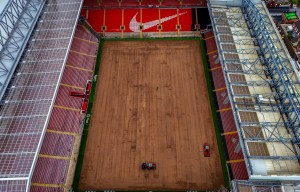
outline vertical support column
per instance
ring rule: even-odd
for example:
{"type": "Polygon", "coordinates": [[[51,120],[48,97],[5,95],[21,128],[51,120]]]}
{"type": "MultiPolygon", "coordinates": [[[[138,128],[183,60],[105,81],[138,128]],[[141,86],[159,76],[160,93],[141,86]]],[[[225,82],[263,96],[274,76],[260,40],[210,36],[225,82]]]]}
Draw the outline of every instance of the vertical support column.
{"type": "MultiPolygon", "coordinates": [[[[160,17],[161,19],[160,11],[160,7],[158,10],[159,24],[160,27],[161,25],[161,20],[160,17]]],[[[161,28],[159,28],[159,37],[161,34],[161,28]]],[[[160,1],[160,3],[161,3],[161,2],[160,1]]]]}
{"type": "Polygon", "coordinates": [[[122,30],[121,37],[123,40],[124,36],[124,9],[122,9],[122,30]]]}
{"type": "MultiPolygon", "coordinates": [[[[143,26],[142,17],[142,8],[140,8],[140,28],[139,26],[140,30],[140,38],[144,37],[143,36],[142,31],[143,29],[142,24],[143,26]]],[[[140,3],[141,5],[141,2],[140,3]]]]}
{"type": "Polygon", "coordinates": [[[180,24],[179,14],[179,10],[177,7],[177,27],[176,25],[177,31],[177,35],[180,36],[180,26],[179,28],[180,24]]]}
{"type": "Polygon", "coordinates": [[[103,16],[103,24],[102,29],[103,35],[105,35],[106,27],[106,23],[105,25],[106,19],[106,9],[104,9],[103,16]]]}
{"type": "Polygon", "coordinates": [[[198,16],[197,8],[195,8],[195,12],[196,22],[197,27],[196,28],[196,35],[198,36],[199,35],[199,31],[198,26],[199,25],[198,16]]]}

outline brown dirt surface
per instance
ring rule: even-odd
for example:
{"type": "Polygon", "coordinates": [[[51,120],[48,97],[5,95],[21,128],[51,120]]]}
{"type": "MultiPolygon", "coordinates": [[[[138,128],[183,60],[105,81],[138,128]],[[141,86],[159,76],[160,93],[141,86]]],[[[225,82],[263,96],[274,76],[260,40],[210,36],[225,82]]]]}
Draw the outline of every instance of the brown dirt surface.
{"type": "Polygon", "coordinates": [[[199,41],[188,40],[174,41],[160,41],[107,41],[104,45],[99,76],[91,120],[79,187],[82,190],[185,190],[189,189],[200,190],[216,190],[224,183],[214,128],[200,49],[199,41]],[[140,166],[142,162],[154,162],[158,165],[155,171],[141,170],[140,166]],[[205,142],[209,143],[211,150],[211,157],[203,157],[202,146],[205,142]]]}

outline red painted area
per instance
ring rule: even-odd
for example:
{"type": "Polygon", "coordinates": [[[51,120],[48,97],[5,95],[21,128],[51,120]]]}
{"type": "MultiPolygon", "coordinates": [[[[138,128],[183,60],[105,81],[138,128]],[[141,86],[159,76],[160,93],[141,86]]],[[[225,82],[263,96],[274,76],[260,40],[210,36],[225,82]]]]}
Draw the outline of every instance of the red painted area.
{"type": "Polygon", "coordinates": [[[226,87],[225,80],[224,81],[224,76],[222,68],[218,68],[218,69],[212,71],[212,75],[214,83],[215,90],[216,89],[218,89],[226,87]]]}
{"type": "Polygon", "coordinates": [[[210,66],[210,68],[213,68],[221,66],[220,60],[218,55],[217,46],[215,40],[213,30],[209,31],[204,34],[206,45],[207,52],[209,60],[210,66]]]}
{"type": "MultiPolygon", "coordinates": [[[[82,10],[81,15],[88,19],[87,20],[97,32],[102,32],[101,26],[106,26],[106,32],[121,32],[121,25],[124,24],[125,28],[124,32],[140,32],[139,26],[142,22],[144,26],[143,32],[158,32],[157,26],[159,22],[159,9],[124,9],[124,17],[122,22],[122,9],[109,9],[105,11],[103,10],[95,10],[91,9],[93,10],[88,10],[88,15],[86,10],[82,10]]],[[[177,9],[160,9],[160,19],[162,27],[163,27],[162,32],[177,31],[176,27],[177,23],[181,25],[181,31],[190,31],[192,24],[192,9],[179,9],[177,16],[177,9]]]]}
{"type": "Polygon", "coordinates": [[[232,163],[231,166],[232,171],[233,175],[233,178],[236,179],[243,180],[247,180],[249,179],[246,167],[245,162],[242,162],[238,163],[232,163]]]}
{"type": "Polygon", "coordinates": [[[96,1],[98,0],[85,0],[83,6],[120,6],[118,5],[125,6],[138,6],[142,5],[143,6],[152,5],[157,6],[155,5],[166,6],[206,6],[207,4],[207,0],[185,0],[180,4],[178,0],[162,0],[164,1],[160,4],[158,0],[143,0],[141,3],[141,4],[136,0],[122,0],[122,3],[120,4],[115,0],[102,0],[102,3],[100,4],[96,1]]]}
{"type": "Polygon", "coordinates": [[[233,114],[234,113],[230,110],[228,111],[224,111],[220,113],[221,117],[222,124],[223,128],[223,130],[225,133],[228,132],[235,131],[237,130],[234,119],[233,114]]]}
{"type": "Polygon", "coordinates": [[[205,39],[207,47],[207,53],[209,53],[217,50],[217,46],[215,40],[213,32],[211,31],[212,32],[208,32],[204,35],[205,37],[205,39]]]}
{"type": "MultiPolygon", "coordinates": [[[[113,9],[111,10],[106,10],[105,12],[105,21],[101,21],[104,22],[105,22],[106,28],[107,26],[106,32],[121,32],[120,27],[122,24],[122,10],[120,9],[113,9]]],[[[98,19],[97,15],[96,17],[90,17],[90,19],[93,19],[98,20],[98,19]]],[[[99,19],[101,17],[100,15],[99,19]]],[[[102,16],[102,17],[103,18],[104,16],[102,16]]],[[[103,10],[102,12],[104,12],[103,10]]],[[[104,14],[100,14],[102,15],[104,14]]]]}

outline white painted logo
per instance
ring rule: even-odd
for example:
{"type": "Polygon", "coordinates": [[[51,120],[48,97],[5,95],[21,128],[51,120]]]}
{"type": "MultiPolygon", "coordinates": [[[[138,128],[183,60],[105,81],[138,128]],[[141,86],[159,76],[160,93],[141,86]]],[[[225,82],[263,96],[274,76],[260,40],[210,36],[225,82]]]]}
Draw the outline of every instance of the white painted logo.
{"type": "Polygon", "coordinates": [[[227,94],[227,92],[224,92],[220,95],[222,96],[224,100],[223,101],[224,106],[225,105],[229,103],[229,98],[227,94]]]}
{"type": "MultiPolygon", "coordinates": [[[[129,29],[134,32],[140,32],[140,31],[139,27],[141,23],[136,20],[137,14],[139,13],[136,13],[131,20],[129,25],[129,29]]],[[[147,22],[143,23],[142,23],[144,31],[145,30],[151,28],[158,25],[159,24],[159,20],[154,20],[152,21],[147,22]]],[[[166,17],[160,19],[160,23],[162,23],[173,19],[177,17],[177,14],[174,15],[166,17]]],[[[186,12],[178,14],[178,16],[180,16],[185,14],[188,12],[186,12]]]]}
{"type": "Polygon", "coordinates": [[[214,64],[219,64],[220,62],[219,56],[218,55],[214,55],[213,57],[214,61],[214,64]]]}
{"type": "Polygon", "coordinates": [[[239,153],[241,151],[241,147],[238,139],[236,138],[232,138],[232,143],[235,143],[233,144],[237,143],[234,150],[234,153],[239,153]]]}

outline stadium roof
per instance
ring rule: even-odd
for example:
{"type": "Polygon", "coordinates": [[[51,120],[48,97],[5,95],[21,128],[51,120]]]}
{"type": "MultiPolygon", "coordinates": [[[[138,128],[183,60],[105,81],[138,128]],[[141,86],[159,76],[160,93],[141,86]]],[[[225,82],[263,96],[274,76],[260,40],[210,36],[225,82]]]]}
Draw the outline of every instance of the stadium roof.
{"type": "Polygon", "coordinates": [[[42,12],[37,23],[15,72],[5,93],[0,106],[0,191],[24,191],[29,189],[31,178],[47,126],[53,106],[59,85],[65,64],[83,0],[49,0],[46,1],[42,12]]]}
{"type": "Polygon", "coordinates": [[[10,0],[2,0],[0,4],[0,13],[1,15],[5,7],[9,1],[10,0]]]}
{"type": "Polygon", "coordinates": [[[13,72],[15,69],[28,40],[31,32],[33,29],[35,24],[44,4],[44,1],[38,0],[31,0],[25,1],[13,0],[9,1],[5,0],[0,3],[0,68],[0,100],[3,95],[11,77],[13,72]]]}
{"type": "Polygon", "coordinates": [[[265,180],[300,180],[300,174],[299,155],[300,133],[299,128],[300,124],[299,107],[300,107],[299,94],[300,89],[298,72],[297,74],[295,67],[270,16],[264,3],[258,1],[248,0],[240,1],[241,5],[237,5],[238,1],[216,1],[212,0],[209,4],[209,9],[218,46],[219,54],[223,69],[227,88],[238,131],[241,146],[243,151],[248,172],[250,179],[265,180]]]}

